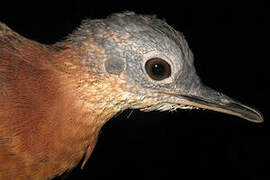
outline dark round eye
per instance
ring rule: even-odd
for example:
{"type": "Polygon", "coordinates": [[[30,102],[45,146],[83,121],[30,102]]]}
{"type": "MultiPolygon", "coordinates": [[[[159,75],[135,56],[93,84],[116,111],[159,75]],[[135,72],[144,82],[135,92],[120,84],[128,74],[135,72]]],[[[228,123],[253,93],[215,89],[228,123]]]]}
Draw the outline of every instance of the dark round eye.
{"type": "Polygon", "coordinates": [[[154,80],[155,80],[159,81],[167,78],[171,76],[171,68],[169,64],[164,60],[159,58],[154,58],[150,59],[146,62],[145,67],[147,74],[154,80]]]}

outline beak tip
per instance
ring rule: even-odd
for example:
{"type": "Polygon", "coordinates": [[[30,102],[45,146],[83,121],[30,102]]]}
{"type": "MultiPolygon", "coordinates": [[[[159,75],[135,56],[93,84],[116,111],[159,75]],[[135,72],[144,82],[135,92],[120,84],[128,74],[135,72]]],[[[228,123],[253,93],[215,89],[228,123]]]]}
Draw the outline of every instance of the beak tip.
{"type": "Polygon", "coordinates": [[[263,123],[264,122],[264,118],[262,114],[263,113],[257,112],[256,115],[257,117],[251,120],[252,122],[259,123],[263,123]]]}
{"type": "Polygon", "coordinates": [[[264,122],[264,118],[262,113],[259,111],[253,108],[243,105],[241,106],[244,107],[246,111],[243,111],[241,108],[241,112],[243,112],[239,114],[240,116],[241,117],[249,121],[256,123],[262,123],[264,122]]]}

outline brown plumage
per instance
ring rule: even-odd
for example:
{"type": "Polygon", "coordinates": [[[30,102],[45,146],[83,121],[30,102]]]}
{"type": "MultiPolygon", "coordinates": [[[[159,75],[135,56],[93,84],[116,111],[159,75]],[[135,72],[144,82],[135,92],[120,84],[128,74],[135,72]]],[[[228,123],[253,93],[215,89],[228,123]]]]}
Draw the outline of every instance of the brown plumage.
{"type": "Polygon", "coordinates": [[[51,45],[46,45],[24,38],[9,28],[4,24],[0,23],[0,179],[10,180],[17,179],[50,179],[71,169],[85,156],[82,167],[95,147],[99,132],[104,123],[116,114],[128,108],[138,108],[145,111],[154,110],[174,110],[178,108],[192,108],[196,107],[205,108],[235,115],[257,123],[263,120],[260,113],[225,96],[201,85],[193,66],[193,57],[182,34],[176,31],[164,22],[153,17],[137,15],[129,12],[114,15],[102,20],[87,20],[64,41],[51,45]]]}

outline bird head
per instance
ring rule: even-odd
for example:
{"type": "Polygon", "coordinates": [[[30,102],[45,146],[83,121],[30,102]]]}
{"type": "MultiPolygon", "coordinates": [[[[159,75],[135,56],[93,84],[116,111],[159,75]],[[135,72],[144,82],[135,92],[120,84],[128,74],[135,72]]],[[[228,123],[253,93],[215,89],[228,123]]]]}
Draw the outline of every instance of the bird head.
{"type": "Polygon", "coordinates": [[[175,30],[165,22],[152,16],[137,15],[130,12],[114,14],[105,19],[87,20],[65,40],[52,45],[46,45],[24,38],[0,22],[0,162],[5,165],[0,167],[0,179],[48,179],[69,170],[77,164],[85,153],[82,168],[92,152],[97,140],[102,125],[114,115],[128,108],[140,109],[144,111],[157,110],[161,111],[192,108],[202,108],[221,112],[237,116],[253,122],[262,122],[263,118],[260,112],[230,98],[223,94],[205,86],[197,75],[193,63],[193,55],[182,33],[175,30]]]}
{"type": "MultiPolygon", "coordinates": [[[[90,68],[92,73],[105,77],[116,79],[112,85],[116,88],[112,90],[118,92],[118,100],[115,105],[119,106],[119,110],[123,110],[127,108],[133,108],[145,111],[159,110],[164,111],[168,110],[202,108],[229,114],[234,115],[253,122],[262,122],[263,118],[260,112],[241,103],[231,98],[204,85],[196,73],[193,61],[193,55],[182,33],[175,30],[164,21],[151,16],[137,15],[131,12],[110,15],[107,19],[89,20],[85,20],[80,27],[69,36],[66,42],[81,49],[84,65],[90,68]]],[[[111,89],[111,87],[106,86],[105,91],[111,89]]]]}

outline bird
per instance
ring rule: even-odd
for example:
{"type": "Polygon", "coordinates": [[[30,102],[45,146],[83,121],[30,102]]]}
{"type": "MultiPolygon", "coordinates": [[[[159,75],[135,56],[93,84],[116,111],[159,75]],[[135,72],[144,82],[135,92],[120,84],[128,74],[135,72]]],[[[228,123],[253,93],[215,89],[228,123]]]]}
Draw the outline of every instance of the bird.
{"type": "Polygon", "coordinates": [[[85,165],[95,147],[102,126],[111,118],[127,109],[139,109],[143,111],[174,111],[178,109],[194,109],[201,108],[220,112],[240,117],[249,121],[258,123],[263,122],[263,115],[258,111],[204,85],[195,70],[193,54],[183,34],[172,27],[162,20],[153,15],[143,15],[132,12],[121,12],[112,14],[102,19],[87,19],[82,21],[81,25],[61,41],[51,44],[44,44],[26,38],[14,31],[5,24],[0,22],[0,179],[11,180],[45,180],[53,178],[71,170],[81,162],[81,168],[85,165]]]}

